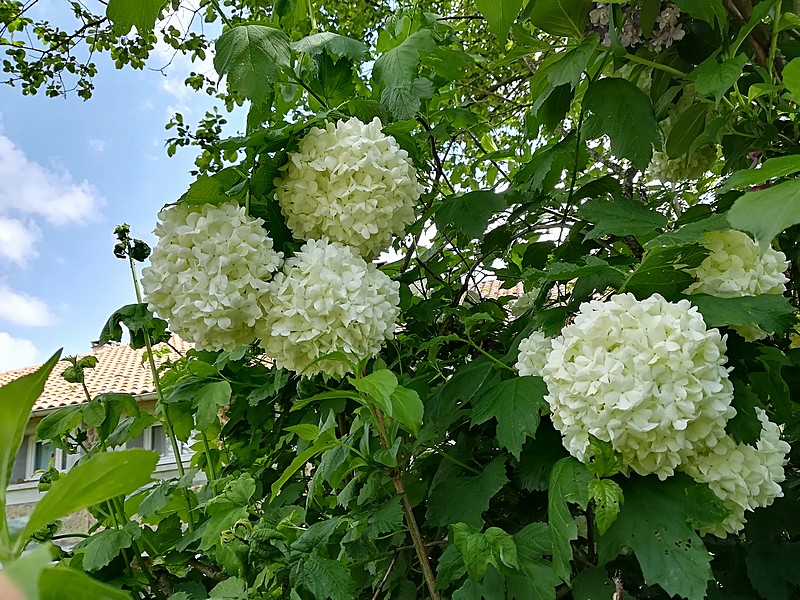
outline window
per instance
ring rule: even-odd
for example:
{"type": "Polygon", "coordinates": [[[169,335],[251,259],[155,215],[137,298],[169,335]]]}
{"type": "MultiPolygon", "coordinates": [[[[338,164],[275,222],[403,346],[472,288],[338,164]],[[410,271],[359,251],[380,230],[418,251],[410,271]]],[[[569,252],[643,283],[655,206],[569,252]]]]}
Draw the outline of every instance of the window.
{"type": "Polygon", "coordinates": [[[77,456],[70,456],[55,448],[52,443],[36,442],[33,435],[28,435],[23,438],[22,443],[17,453],[10,480],[10,484],[22,483],[37,479],[36,471],[45,470],[49,467],[52,459],[55,467],[63,471],[70,467],[77,460],[77,456]]]}
{"type": "MultiPolygon", "coordinates": [[[[139,436],[130,440],[126,443],[126,448],[140,448],[157,451],[161,458],[159,462],[163,463],[170,462],[174,462],[174,455],[171,443],[162,425],[154,425],[144,430],[139,436]]],[[[190,452],[189,445],[179,441],[180,454],[184,455],[190,452]]]]}

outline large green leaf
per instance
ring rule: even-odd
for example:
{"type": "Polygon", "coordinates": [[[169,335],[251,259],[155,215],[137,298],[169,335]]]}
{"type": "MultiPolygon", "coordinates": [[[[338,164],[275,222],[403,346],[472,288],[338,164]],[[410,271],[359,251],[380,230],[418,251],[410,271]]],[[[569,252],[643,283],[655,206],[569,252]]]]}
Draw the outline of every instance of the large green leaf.
{"type": "Polygon", "coordinates": [[[401,424],[406,430],[415,435],[417,435],[421,426],[424,412],[424,406],[418,394],[413,390],[403,387],[397,387],[392,393],[390,397],[390,402],[392,406],[392,418],[401,424]]]}
{"type": "Polygon", "coordinates": [[[694,529],[719,523],[725,516],[725,510],[708,486],[695,483],[685,476],[679,475],[662,482],[653,477],[631,479],[624,487],[625,505],[614,524],[599,540],[598,549],[601,564],[613,560],[625,546],[634,551],[648,585],[659,584],[671,597],[676,595],[689,600],[702,600],[705,596],[708,582],[713,576],[710,566],[711,556],[694,529]]]}
{"type": "Polygon", "coordinates": [[[665,149],[669,158],[677,158],[682,156],[689,151],[693,143],[702,131],[710,105],[706,104],[695,104],[686,109],[671,128],[665,144],[665,149]]]}
{"type": "Polygon", "coordinates": [[[579,81],[582,74],[586,68],[599,43],[599,36],[596,34],[592,34],[585,39],[576,47],[564,54],[562,58],[556,62],[550,67],[547,79],[550,84],[555,87],[565,84],[569,84],[572,88],[579,81]]]}
{"type": "Polygon", "coordinates": [[[225,380],[208,383],[198,390],[193,400],[193,406],[196,410],[196,424],[199,429],[204,429],[213,423],[217,416],[219,408],[227,405],[230,401],[232,392],[230,383],[225,380]]]}
{"type": "Polygon", "coordinates": [[[708,254],[708,250],[698,245],[657,247],[646,252],[641,263],[620,288],[620,292],[629,291],[641,299],[648,297],[657,292],[669,300],[680,294],[695,280],[686,270],[697,267],[708,254]]]}
{"type": "Polygon", "coordinates": [[[570,457],[559,460],[551,471],[548,495],[548,525],[552,544],[553,568],[555,574],[565,582],[570,582],[572,569],[570,563],[573,556],[571,542],[578,537],[578,527],[570,512],[568,503],[577,504],[583,511],[587,508],[589,500],[588,485],[591,477],[584,465],[574,458],[570,457]]]}
{"type": "Polygon", "coordinates": [[[146,333],[149,333],[151,343],[155,344],[169,340],[170,334],[167,328],[167,322],[154,316],[146,304],[128,304],[117,310],[108,318],[101,331],[99,341],[101,345],[113,341],[121,342],[123,333],[122,325],[126,326],[129,331],[131,347],[135,349],[146,347],[146,333]]]}
{"type": "Polygon", "coordinates": [[[364,59],[367,51],[367,46],[360,41],[331,32],[322,32],[313,34],[294,42],[291,46],[294,50],[314,55],[321,54],[325,49],[333,55],[337,57],[345,57],[355,60],[360,61],[364,59]]]}
{"type": "Polygon", "coordinates": [[[599,199],[590,200],[581,206],[578,212],[579,217],[586,220],[595,225],[594,229],[587,235],[585,239],[596,239],[605,235],[613,235],[618,236],[631,235],[638,236],[648,234],[665,227],[668,221],[666,217],[660,213],[649,209],[641,203],[619,196],[609,200],[599,199]]]}
{"type": "Polygon", "coordinates": [[[489,219],[493,214],[506,208],[506,201],[504,197],[492,191],[472,191],[459,196],[453,196],[444,200],[437,210],[435,216],[435,222],[439,228],[452,228],[467,239],[483,239],[489,219]]]}
{"type": "Polygon", "coordinates": [[[487,466],[481,475],[475,477],[457,476],[450,477],[441,481],[430,492],[427,513],[429,524],[436,526],[444,526],[454,523],[462,522],[476,529],[481,529],[483,525],[482,513],[488,509],[490,500],[508,481],[505,472],[505,461],[504,457],[498,457],[487,466]]]}
{"type": "Polygon", "coordinates": [[[109,564],[124,549],[131,547],[135,534],[138,538],[139,531],[138,526],[135,522],[130,522],[121,529],[107,529],[94,534],[83,547],[83,552],[82,568],[87,571],[95,571],[109,564]]]}
{"type": "Polygon", "coordinates": [[[420,106],[420,99],[431,96],[433,89],[428,80],[416,77],[420,61],[420,53],[434,51],[436,47],[431,30],[421,29],[408,36],[402,43],[386,52],[375,61],[372,72],[373,80],[381,91],[381,102],[398,120],[412,118],[420,106]]]}
{"type": "Polygon", "coordinates": [[[539,425],[541,410],[548,408],[543,396],[548,392],[544,381],[539,377],[514,377],[484,391],[473,403],[472,424],[481,424],[492,418],[497,420],[496,436],[500,445],[507,448],[518,460],[526,438],[533,438],[539,425]]]}
{"type": "MultiPolygon", "coordinates": [[[[60,358],[61,350],[59,350],[45,363],[35,371],[8,383],[0,387],[0,485],[4,491],[9,483],[16,454],[24,436],[25,428],[34,404],[42,392],[48,376],[60,358]]],[[[5,506],[0,506],[3,511],[5,506]]]]}
{"type": "Polygon", "coordinates": [[[781,295],[765,294],[754,296],[727,298],[719,298],[703,294],[689,295],[689,300],[698,307],[708,327],[733,326],[755,326],[768,333],[782,333],[792,328],[796,321],[797,312],[788,299],[781,295]]]}
{"type": "Polygon", "coordinates": [[[529,524],[513,536],[513,540],[516,546],[520,567],[517,573],[508,574],[506,578],[507,586],[507,597],[511,600],[556,600],[556,588],[560,583],[560,579],[555,575],[551,563],[543,557],[552,553],[552,547],[548,528],[545,523],[535,522],[529,524]]]}
{"type": "Polygon", "coordinates": [[[800,155],[787,155],[768,159],[757,169],[746,169],[734,172],[723,184],[716,193],[720,194],[733,189],[745,189],[749,186],[761,184],[775,178],[783,177],[797,173],[800,169],[800,155]]]}
{"type": "Polygon", "coordinates": [[[583,106],[586,113],[582,133],[590,140],[606,135],[610,138],[612,150],[617,157],[629,159],[638,169],[645,169],[649,163],[652,156],[654,146],[659,146],[661,141],[659,129],[650,100],[636,85],[624,79],[608,77],[590,83],[585,95],[583,106]]]}
{"type": "Polygon", "coordinates": [[[529,3],[532,7],[529,16],[530,21],[537,27],[556,36],[581,37],[589,19],[589,13],[592,7],[592,0],[537,0],[529,3]]]}
{"type": "Polygon", "coordinates": [[[800,223],[800,179],[793,179],[768,188],[747,193],[738,199],[728,213],[728,218],[732,227],[753,233],[763,248],[767,247],[780,232],[789,227],[800,223]]]}
{"type": "Polygon", "coordinates": [[[715,55],[709,58],[693,70],[690,77],[694,80],[696,91],[701,94],[713,95],[718,102],[725,93],[738,79],[747,60],[746,55],[741,54],[735,57],[727,59],[721,63],[717,63],[715,55]]]}
{"type": "Polygon", "coordinates": [[[309,590],[317,600],[352,600],[355,596],[355,584],[348,568],[338,561],[325,558],[314,552],[305,556],[298,564],[295,582],[309,590]]]}
{"type": "Polygon", "coordinates": [[[514,22],[522,6],[522,0],[475,0],[475,5],[479,12],[484,16],[488,23],[490,28],[497,38],[501,45],[505,44],[508,34],[509,29],[514,22]]]}
{"type": "Polygon", "coordinates": [[[706,232],[711,231],[725,230],[731,228],[726,214],[712,214],[706,218],[688,223],[673,231],[668,231],[645,243],[644,246],[647,249],[658,247],[681,246],[689,245],[702,241],[706,232]]]}
{"type": "Polygon", "coordinates": [[[226,76],[229,89],[257,103],[272,95],[273,87],[278,71],[289,69],[291,65],[291,49],[288,36],[281,30],[261,25],[240,25],[225,31],[218,39],[215,46],[214,66],[219,76],[226,76]]]}
{"type": "Polygon", "coordinates": [[[511,535],[499,528],[492,527],[483,532],[477,531],[462,523],[457,523],[452,526],[453,542],[461,553],[469,576],[476,583],[482,581],[490,563],[500,570],[501,565],[514,569],[519,569],[519,564],[516,545],[511,535]]]}
{"type": "Polygon", "coordinates": [[[150,482],[152,473],[158,460],[157,452],[138,449],[121,451],[96,454],[74,467],[65,475],[52,484],[51,488],[38,503],[31,514],[18,544],[20,548],[33,532],[50,522],[87,507],[117,496],[130,494],[150,482]]]}
{"type": "Polygon", "coordinates": [[[590,497],[595,505],[595,521],[600,535],[604,534],[616,519],[620,511],[620,507],[624,498],[622,490],[616,482],[610,479],[598,479],[596,478],[589,481],[589,489],[590,497]]]}
{"type": "Polygon", "coordinates": [[[32,550],[17,560],[4,562],[1,574],[9,578],[21,591],[25,600],[40,600],[39,583],[41,575],[46,566],[52,563],[54,555],[54,547],[48,543],[32,550]]]}
{"type": "Polygon", "coordinates": [[[113,24],[114,33],[121,36],[125,35],[135,26],[140,36],[145,36],[151,33],[166,4],[166,0],[109,0],[107,4],[106,15],[113,24]]]}
{"type": "Polygon", "coordinates": [[[60,600],[78,598],[89,600],[130,600],[131,596],[128,592],[112,587],[93,578],[78,570],[62,567],[46,568],[42,571],[39,582],[40,600],[60,600]]]}

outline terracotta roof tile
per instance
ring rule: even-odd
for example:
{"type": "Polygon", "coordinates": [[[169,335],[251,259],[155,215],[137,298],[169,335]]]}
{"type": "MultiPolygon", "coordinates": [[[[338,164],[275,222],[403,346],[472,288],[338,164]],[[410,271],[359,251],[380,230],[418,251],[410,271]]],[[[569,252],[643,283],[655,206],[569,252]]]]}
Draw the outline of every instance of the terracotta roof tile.
{"type": "Polygon", "coordinates": [[[524,293],[523,283],[518,283],[510,288],[501,288],[503,282],[499,280],[484,280],[477,285],[478,291],[483,299],[497,299],[500,297],[511,295],[518,296],[524,293]]]}
{"type": "MultiPolygon", "coordinates": [[[[127,393],[137,396],[154,393],[155,389],[149,368],[143,363],[144,349],[134,350],[127,344],[108,344],[93,348],[90,354],[99,359],[96,368],[85,370],[85,381],[91,396],[111,392],[127,393]]],[[[33,407],[34,412],[79,404],[86,402],[86,398],[80,384],[72,384],[63,379],[62,373],[69,364],[62,360],[54,368],[46,383],[44,391],[33,407]]],[[[41,365],[35,365],[0,373],[0,385],[36,370],[41,365]]],[[[193,345],[173,335],[169,343],[181,353],[185,353],[193,345]]],[[[176,359],[180,355],[165,344],[160,344],[155,348],[169,350],[162,359],[176,359]]]]}

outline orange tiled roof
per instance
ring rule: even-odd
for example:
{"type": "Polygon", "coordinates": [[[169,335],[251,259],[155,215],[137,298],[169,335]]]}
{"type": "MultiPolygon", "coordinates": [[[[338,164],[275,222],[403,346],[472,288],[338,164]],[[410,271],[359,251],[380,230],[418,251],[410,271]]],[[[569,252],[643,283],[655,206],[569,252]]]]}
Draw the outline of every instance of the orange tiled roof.
{"type": "Polygon", "coordinates": [[[511,295],[518,296],[523,294],[524,292],[523,284],[520,282],[510,288],[502,288],[502,281],[494,279],[492,280],[485,280],[479,283],[477,286],[478,291],[483,299],[497,299],[500,297],[511,295]]]}
{"type": "MultiPolygon", "coordinates": [[[[96,368],[85,370],[85,382],[92,397],[98,394],[111,392],[126,393],[136,396],[154,393],[155,389],[149,367],[142,361],[144,349],[134,350],[127,344],[109,344],[93,348],[90,354],[99,359],[96,368]]],[[[72,384],[63,379],[62,373],[69,364],[62,360],[56,365],[48,379],[42,394],[33,407],[34,412],[79,404],[86,402],[86,398],[80,384],[72,384]]],[[[41,365],[35,365],[0,373],[0,385],[36,370],[41,365]]],[[[169,344],[181,353],[185,353],[193,345],[173,335],[169,344]]],[[[155,348],[170,350],[163,358],[177,359],[180,355],[163,343],[155,348]]]]}

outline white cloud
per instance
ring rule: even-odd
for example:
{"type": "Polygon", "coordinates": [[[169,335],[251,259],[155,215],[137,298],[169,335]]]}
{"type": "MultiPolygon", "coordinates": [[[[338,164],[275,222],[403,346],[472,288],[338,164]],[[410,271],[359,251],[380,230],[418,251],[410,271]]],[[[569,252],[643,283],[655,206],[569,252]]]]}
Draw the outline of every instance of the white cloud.
{"type": "Polygon", "coordinates": [[[19,148],[6,136],[0,135],[0,213],[6,213],[11,210],[43,216],[48,222],[58,225],[84,221],[94,215],[97,209],[103,202],[98,190],[87,181],[76,182],[67,171],[56,172],[28,159],[24,152],[19,148]]]}
{"type": "Polygon", "coordinates": [[[21,265],[38,256],[38,252],[36,248],[36,243],[41,237],[41,232],[33,221],[29,221],[27,224],[17,219],[0,215],[0,257],[21,265]]]}
{"type": "Polygon", "coordinates": [[[53,322],[53,317],[46,303],[40,299],[26,294],[13,291],[6,285],[0,283],[0,318],[4,319],[18,325],[29,326],[46,326],[53,322]]]}
{"type": "Polygon", "coordinates": [[[0,332],[0,371],[4,371],[31,365],[35,364],[37,360],[38,351],[35,345],[29,340],[13,337],[5,332],[0,332]]]}
{"type": "Polygon", "coordinates": [[[88,139],[88,147],[90,151],[98,153],[103,153],[105,149],[107,144],[105,140],[99,139],[88,139]]]}

